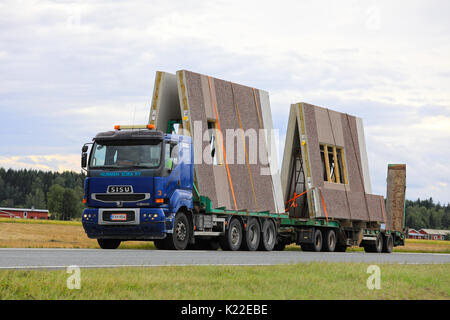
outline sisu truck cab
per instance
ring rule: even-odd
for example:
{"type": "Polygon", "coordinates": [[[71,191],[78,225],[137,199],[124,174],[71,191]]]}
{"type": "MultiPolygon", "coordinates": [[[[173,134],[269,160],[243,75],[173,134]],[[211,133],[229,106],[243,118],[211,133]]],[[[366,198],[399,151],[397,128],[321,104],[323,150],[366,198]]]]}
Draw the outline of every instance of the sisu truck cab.
{"type": "Polygon", "coordinates": [[[190,137],[165,133],[155,130],[152,124],[142,126],[116,126],[114,131],[102,132],[97,134],[91,143],[83,145],[81,165],[87,172],[84,187],[85,196],[83,201],[87,207],[82,214],[82,223],[88,237],[97,240],[102,249],[116,249],[123,240],[153,240],[157,248],[178,249],[185,249],[190,239],[192,224],[189,214],[193,208],[193,162],[192,141],[190,137]],[[88,156],[88,145],[92,145],[88,156]]]}

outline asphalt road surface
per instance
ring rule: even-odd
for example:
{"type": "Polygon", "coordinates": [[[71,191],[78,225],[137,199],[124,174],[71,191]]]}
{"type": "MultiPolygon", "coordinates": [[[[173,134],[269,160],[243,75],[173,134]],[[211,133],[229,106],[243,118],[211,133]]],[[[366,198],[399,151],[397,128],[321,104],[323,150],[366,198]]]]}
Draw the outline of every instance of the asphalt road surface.
{"type": "Polygon", "coordinates": [[[54,268],[65,268],[71,265],[82,267],[104,267],[137,266],[191,265],[268,265],[292,263],[301,263],[317,261],[336,262],[390,263],[407,264],[417,264],[450,263],[450,254],[412,253],[401,253],[381,254],[357,252],[335,253],[290,251],[254,252],[236,251],[238,252],[220,251],[180,251],[119,249],[113,250],[91,249],[25,249],[5,248],[0,250],[0,269],[54,268]]]}

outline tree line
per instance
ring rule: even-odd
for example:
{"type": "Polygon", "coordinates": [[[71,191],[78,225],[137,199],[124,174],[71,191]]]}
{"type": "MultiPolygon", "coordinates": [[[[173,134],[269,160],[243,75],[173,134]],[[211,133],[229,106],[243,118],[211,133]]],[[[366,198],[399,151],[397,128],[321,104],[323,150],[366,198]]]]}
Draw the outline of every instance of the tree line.
{"type": "Polygon", "coordinates": [[[66,171],[61,173],[48,171],[23,169],[17,170],[0,168],[0,207],[23,208],[48,209],[51,214],[50,219],[67,220],[80,218],[84,207],[82,200],[84,192],[83,188],[85,175],[70,171],[66,171]]]}
{"type": "Polygon", "coordinates": [[[425,228],[426,229],[439,229],[450,230],[450,204],[445,205],[441,205],[439,202],[435,203],[432,198],[428,198],[430,199],[422,200],[418,199],[414,201],[406,200],[405,206],[406,208],[406,218],[405,225],[411,228],[418,230],[425,228]]]}
{"type": "MultiPolygon", "coordinates": [[[[48,209],[50,211],[52,219],[69,220],[81,217],[81,214],[84,207],[82,203],[85,174],[68,171],[62,173],[37,170],[29,170],[25,169],[17,170],[0,168],[0,207],[48,209]]],[[[417,199],[416,201],[406,200],[405,206],[406,214],[406,218],[405,225],[410,228],[419,229],[425,228],[434,229],[450,229],[450,204],[443,205],[434,202],[432,198],[424,200],[417,199]]]]}

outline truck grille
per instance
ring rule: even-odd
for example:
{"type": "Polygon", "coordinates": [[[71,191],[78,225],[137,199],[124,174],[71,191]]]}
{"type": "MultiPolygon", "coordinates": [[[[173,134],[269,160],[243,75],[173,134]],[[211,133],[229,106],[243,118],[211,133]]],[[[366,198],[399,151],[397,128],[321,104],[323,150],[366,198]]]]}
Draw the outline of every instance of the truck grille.
{"type": "Polygon", "coordinates": [[[150,194],[146,193],[135,193],[131,194],[92,194],[92,198],[95,200],[105,202],[134,202],[146,200],[150,198],[150,194]]]}

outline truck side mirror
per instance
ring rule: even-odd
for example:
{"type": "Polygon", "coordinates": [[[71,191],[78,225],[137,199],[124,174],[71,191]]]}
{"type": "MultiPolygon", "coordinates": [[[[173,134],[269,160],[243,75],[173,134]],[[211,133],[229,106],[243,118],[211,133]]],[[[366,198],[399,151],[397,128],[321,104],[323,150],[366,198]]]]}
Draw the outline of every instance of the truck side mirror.
{"type": "Polygon", "coordinates": [[[170,159],[166,159],[166,162],[165,167],[169,170],[171,171],[173,168],[173,158],[168,158],[170,159]]]}
{"type": "MultiPolygon", "coordinates": [[[[83,152],[81,158],[81,166],[82,168],[86,168],[87,166],[87,153],[85,152],[83,152]]],[[[84,150],[84,147],[83,148],[84,150]]]]}
{"type": "Polygon", "coordinates": [[[82,148],[82,152],[85,153],[88,151],[88,146],[86,145],[85,144],[82,148]]]}

